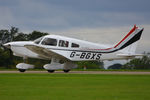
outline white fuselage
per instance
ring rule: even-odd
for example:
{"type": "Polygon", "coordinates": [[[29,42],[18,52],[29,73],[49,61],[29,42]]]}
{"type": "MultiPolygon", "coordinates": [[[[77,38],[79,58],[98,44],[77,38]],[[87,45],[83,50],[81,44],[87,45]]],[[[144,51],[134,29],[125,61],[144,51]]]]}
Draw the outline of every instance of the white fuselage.
{"type": "Polygon", "coordinates": [[[100,60],[113,60],[115,58],[121,58],[115,54],[119,53],[118,52],[112,53],[100,53],[96,51],[91,51],[91,49],[99,48],[102,49],[109,48],[109,46],[93,43],[86,41],[70,38],[61,36],[53,35],[48,35],[44,37],[37,43],[35,41],[31,41],[27,42],[28,41],[15,42],[11,42],[4,45],[11,45],[11,50],[13,51],[14,55],[22,57],[36,58],[43,59],[49,59],[53,58],[53,54],[47,57],[42,56],[39,56],[39,54],[32,51],[25,47],[25,45],[36,45],[51,51],[57,54],[61,55],[66,58],[67,58],[72,61],[83,61],[100,60]],[[46,38],[55,39],[56,41],[57,42],[53,45],[54,44],[44,44],[45,39],[48,39],[46,38]]]}

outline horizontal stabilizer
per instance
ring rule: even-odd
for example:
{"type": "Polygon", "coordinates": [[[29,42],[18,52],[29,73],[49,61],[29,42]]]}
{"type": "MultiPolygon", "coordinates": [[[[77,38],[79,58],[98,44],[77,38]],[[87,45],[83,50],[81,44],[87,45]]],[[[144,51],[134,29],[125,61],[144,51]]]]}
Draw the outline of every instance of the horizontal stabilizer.
{"type": "Polygon", "coordinates": [[[146,56],[143,54],[117,54],[117,56],[124,57],[133,57],[142,56],[146,56]]]}

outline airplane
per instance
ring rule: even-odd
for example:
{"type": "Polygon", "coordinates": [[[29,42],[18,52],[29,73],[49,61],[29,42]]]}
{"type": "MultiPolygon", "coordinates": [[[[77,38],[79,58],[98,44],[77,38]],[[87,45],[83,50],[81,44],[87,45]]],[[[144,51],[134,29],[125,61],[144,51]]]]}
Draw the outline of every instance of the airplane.
{"type": "Polygon", "coordinates": [[[28,58],[33,58],[49,60],[52,61],[48,64],[46,64],[42,67],[45,69],[49,72],[51,73],[55,71],[55,70],[62,69],[65,73],[69,72],[72,68],[77,68],[77,65],[73,62],[80,61],[99,61],[110,60],[131,59],[136,57],[137,56],[142,56],[142,54],[137,54],[135,53],[136,47],[137,42],[139,41],[144,28],[138,28],[135,24],[134,26],[124,38],[116,44],[114,45],[106,45],[94,43],[82,40],[56,35],[47,35],[39,38],[33,41],[28,41],[10,42],[3,45],[13,51],[13,55],[21,57],[25,60],[23,61],[25,62],[17,64],[16,67],[20,72],[25,72],[27,69],[34,68],[34,65],[28,64],[24,61],[28,58]]]}

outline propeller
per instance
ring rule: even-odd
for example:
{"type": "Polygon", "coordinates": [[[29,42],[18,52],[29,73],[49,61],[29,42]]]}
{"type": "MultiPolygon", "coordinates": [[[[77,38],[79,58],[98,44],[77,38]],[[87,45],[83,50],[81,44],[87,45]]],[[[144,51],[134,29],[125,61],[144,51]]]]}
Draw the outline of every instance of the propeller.
{"type": "Polygon", "coordinates": [[[6,32],[3,33],[5,34],[2,34],[0,42],[0,47],[5,50],[11,49],[10,48],[10,44],[7,43],[10,42],[11,42],[11,36],[6,32]]]}

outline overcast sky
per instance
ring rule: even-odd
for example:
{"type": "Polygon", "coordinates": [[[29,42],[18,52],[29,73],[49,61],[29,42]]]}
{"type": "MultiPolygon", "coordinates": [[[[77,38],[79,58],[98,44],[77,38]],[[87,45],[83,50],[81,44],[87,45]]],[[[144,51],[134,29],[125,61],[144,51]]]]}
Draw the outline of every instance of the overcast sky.
{"type": "Polygon", "coordinates": [[[10,29],[11,25],[19,28],[21,32],[28,33],[34,30],[38,30],[43,32],[47,32],[51,34],[56,34],[68,36],[100,43],[109,44],[114,44],[120,40],[133,26],[135,24],[140,27],[144,27],[145,29],[143,33],[142,38],[137,48],[137,52],[141,53],[145,51],[150,51],[150,32],[149,34],[150,26],[150,0],[0,0],[0,29],[10,29]]]}

